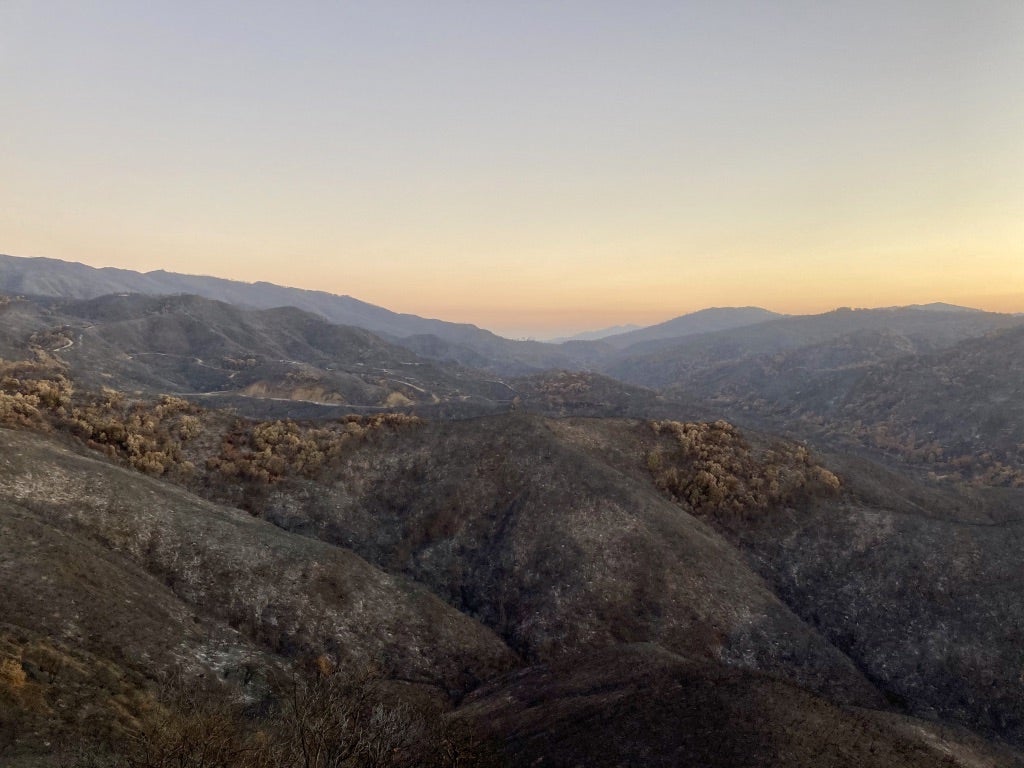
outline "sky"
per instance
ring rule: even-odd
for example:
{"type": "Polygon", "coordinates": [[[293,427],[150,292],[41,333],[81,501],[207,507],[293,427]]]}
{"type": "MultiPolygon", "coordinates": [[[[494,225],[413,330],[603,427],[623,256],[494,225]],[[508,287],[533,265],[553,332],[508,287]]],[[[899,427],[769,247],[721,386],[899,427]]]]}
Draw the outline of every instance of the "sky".
{"type": "Polygon", "coordinates": [[[704,307],[757,305],[785,313],[943,301],[1001,311],[1024,311],[1024,4],[1018,0],[674,2],[528,1],[218,2],[0,0],[0,252],[143,270],[161,269],[332,291],[401,311],[479,325],[513,337],[542,338],[623,323],[649,324],[704,307]]]}

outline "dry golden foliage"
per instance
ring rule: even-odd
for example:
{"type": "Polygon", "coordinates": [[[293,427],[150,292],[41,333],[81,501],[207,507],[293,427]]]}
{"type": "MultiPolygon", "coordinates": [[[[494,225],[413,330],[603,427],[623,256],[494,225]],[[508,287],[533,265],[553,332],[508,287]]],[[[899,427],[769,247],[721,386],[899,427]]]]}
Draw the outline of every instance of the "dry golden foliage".
{"type": "Polygon", "coordinates": [[[19,659],[12,658],[11,657],[0,659],[0,690],[12,692],[16,692],[23,688],[26,682],[27,678],[19,659]]]}
{"type": "Polygon", "coordinates": [[[206,460],[206,468],[228,478],[238,478],[266,483],[276,483],[289,476],[296,475],[314,477],[325,467],[338,460],[349,447],[364,439],[372,432],[386,428],[396,429],[422,424],[418,417],[387,413],[367,417],[349,416],[339,421],[316,425],[301,425],[290,420],[254,423],[239,421],[231,432],[223,437],[219,454],[206,460]]]}
{"type": "Polygon", "coordinates": [[[756,454],[734,426],[724,421],[709,423],[684,423],[673,421],[650,422],[655,435],[672,438],[648,454],[648,466],[658,486],[678,501],[684,502],[699,513],[742,518],[776,505],[788,503],[802,496],[825,495],[837,492],[841,483],[835,475],[815,462],[805,446],[797,444],[780,444],[756,454]]]}
{"type": "Polygon", "coordinates": [[[46,414],[51,412],[58,415],[64,414],[70,405],[74,391],[71,381],[65,376],[63,366],[41,352],[35,361],[0,361],[0,423],[16,426],[28,426],[45,429],[49,426],[46,414]]]}
{"type": "Polygon", "coordinates": [[[220,449],[214,456],[189,448],[206,433],[205,410],[179,397],[163,394],[156,403],[130,402],[122,393],[106,388],[99,394],[76,393],[61,362],[41,352],[36,361],[0,362],[0,424],[44,430],[61,429],[113,458],[120,458],[134,468],[152,475],[174,474],[188,476],[195,474],[195,465],[185,457],[188,452],[207,470],[223,477],[272,484],[291,476],[313,477],[342,456],[346,449],[378,430],[403,428],[423,423],[418,417],[395,413],[354,416],[316,425],[300,424],[290,420],[263,422],[236,421],[234,427],[220,438],[220,449]]]}

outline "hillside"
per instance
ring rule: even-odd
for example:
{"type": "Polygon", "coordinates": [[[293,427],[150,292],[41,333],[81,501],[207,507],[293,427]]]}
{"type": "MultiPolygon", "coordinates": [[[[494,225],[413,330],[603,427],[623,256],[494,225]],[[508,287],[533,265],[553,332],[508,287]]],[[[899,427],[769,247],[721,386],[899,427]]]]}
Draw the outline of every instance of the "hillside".
{"type": "Polygon", "coordinates": [[[581,333],[571,337],[555,339],[551,343],[562,343],[574,341],[600,341],[612,348],[620,350],[642,342],[676,338],[752,325],[781,317],[778,313],[756,307],[706,308],[676,317],[664,322],[649,326],[628,325],[581,333]]]}
{"type": "MultiPolygon", "coordinates": [[[[350,552],[296,537],[245,514],[201,501],[183,490],[62,447],[37,435],[3,429],[0,433],[0,490],[10,518],[27,521],[80,542],[82,563],[66,562],[68,569],[90,569],[92,551],[113,550],[103,558],[128,573],[147,573],[151,579],[125,578],[126,585],[151,583],[156,592],[187,606],[189,612],[231,625],[247,641],[275,651],[330,651],[334,653],[388,655],[400,673],[430,681],[453,681],[462,671],[461,665],[479,652],[483,671],[488,665],[507,666],[512,658],[500,642],[402,579],[384,575],[350,552]],[[436,655],[449,643],[457,664],[448,665],[436,655]]],[[[71,611],[48,631],[64,638],[91,637],[71,611]]],[[[124,639],[130,642],[166,642],[168,638],[126,632],[124,639]]],[[[37,597],[24,603],[23,610],[42,607],[37,597]]],[[[37,583],[30,570],[18,572],[21,579],[37,583]]],[[[155,655],[149,651],[125,654],[129,659],[155,655]]],[[[149,598],[129,601],[142,606],[155,605],[149,598]]],[[[108,621],[103,632],[124,631],[108,621]]],[[[67,589],[82,588],[81,580],[73,579],[67,589]]],[[[80,611],[91,606],[70,598],[80,611]]],[[[52,612],[56,600],[41,601],[52,612]]]]}
{"type": "Polygon", "coordinates": [[[325,405],[377,408],[511,399],[507,388],[477,373],[435,365],[362,329],[335,325],[313,314],[291,308],[249,310],[194,296],[151,297],[134,294],[105,296],[85,301],[9,299],[0,309],[0,343],[13,358],[27,355],[33,349],[43,350],[65,362],[77,380],[94,387],[111,386],[119,390],[217,396],[240,396],[255,400],[308,402],[325,405]]]}
{"type": "Polygon", "coordinates": [[[215,678],[248,679],[258,670],[255,684],[278,663],[323,654],[353,669],[375,664],[385,676],[403,678],[445,696],[460,694],[515,662],[515,657],[496,636],[402,578],[384,574],[351,552],[290,534],[239,511],[215,506],[182,490],[80,453],[40,435],[0,428],[0,520],[4,553],[0,574],[4,598],[2,664],[18,664],[31,678],[11,678],[17,689],[6,690],[0,676],[0,719],[15,729],[18,750],[37,748],[63,735],[80,734],[88,721],[102,725],[102,733],[124,732],[151,707],[151,681],[174,670],[192,676],[205,672],[215,678]],[[11,726],[11,694],[16,718],[11,726]]]}
{"type": "MultiPolygon", "coordinates": [[[[531,765],[540,757],[554,765],[816,765],[1021,766],[1020,754],[954,728],[893,713],[843,656],[784,608],[719,535],[681,510],[650,498],[643,512],[612,511],[615,493],[586,480],[594,495],[579,502],[582,518],[560,514],[544,527],[528,508],[551,509],[547,479],[499,473],[528,493],[511,517],[487,534],[486,556],[497,561],[507,624],[521,643],[552,638],[532,651],[546,662],[524,668],[494,635],[397,576],[386,576],[348,552],[197,499],[171,485],[118,468],[37,434],[0,430],[0,511],[5,547],[29,545],[0,569],[7,602],[0,655],[17,661],[14,689],[0,689],[0,732],[16,733],[21,751],[61,733],[106,732],[115,742],[153,708],[151,681],[163,665],[184,661],[247,685],[254,671],[309,649],[327,650],[331,657],[383,661],[389,673],[447,693],[476,689],[454,712],[455,720],[498,741],[510,766],[531,765]],[[674,537],[654,551],[643,530],[660,516],[661,533],[674,537]],[[569,542],[551,558],[529,549],[544,541],[569,542]],[[640,563],[649,575],[624,595],[640,563]],[[596,549],[612,559],[580,566],[596,549]],[[645,605],[648,618],[630,608],[645,605]],[[514,544],[503,556],[502,540],[514,544]]],[[[843,617],[837,596],[856,592],[860,571],[832,565],[829,579],[810,579],[821,633],[839,645],[845,639],[834,628],[852,619],[886,671],[914,631],[928,631],[930,602],[903,629],[882,617],[906,605],[863,595],[879,616],[843,617]]],[[[638,483],[644,468],[630,466],[631,447],[620,439],[640,425],[582,421],[559,425],[528,418],[503,439],[537,441],[551,428],[592,477],[598,467],[580,454],[601,455],[638,483]],[[625,453],[609,453],[609,439],[625,453]]],[[[466,529],[488,530],[467,516],[459,534],[428,524],[438,533],[414,547],[382,548],[397,568],[417,572],[425,581],[468,560],[466,529]]],[[[983,659],[987,698],[960,693],[959,710],[939,712],[954,721],[976,720],[979,708],[998,714],[1015,701],[984,645],[962,644],[962,657],[983,659]]],[[[798,516],[804,532],[779,562],[779,583],[797,573],[788,562],[843,563],[809,546],[822,518],[798,516]]],[[[924,646],[924,654],[909,659],[923,676],[965,674],[950,663],[949,648],[924,646]]],[[[778,527],[779,516],[742,523],[744,541],[788,542],[794,531],[761,532],[778,527]]],[[[912,676],[902,706],[928,713],[930,689],[915,690],[912,676]]],[[[454,582],[466,589],[492,581],[479,561],[454,582]]],[[[417,441],[450,446],[467,437],[439,426],[444,439],[416,430],[417,441]]],[[[1003,715],[978,728],[1016,738],[1011,719],[1003,715]]],[[[700,517],[734,536],[736,519],[705,511],[700,517]]],[[[969,615],[951,629],[958,648],[980,615],[969,615]]],[[[807,587],[786,597],[803,608],[809,599],[807,587]]],[[[1020,620],[1004,613],[1007,641],[1020,620]]],[[[478,610],[462,607],[487,621],[487,610],[477,597],[478,610]]],[[[985,561],[960,558],[961,572],[985,561]]],[[[757,559],[770,571],[771,555],[761,550],[757,559]]],[[[404,541],[420,527],[417,522],[399,534],[404,541]]],[[[1007,663],[1020,663],[1006,644],[1007,663]]],[[[396,448],[370,442],[370,451],[396,448]]],[[[465,454],[481,453],[471,441],[465,454]]]]}
{"type": "Polygon", "coordinates": [[[561,424],[529,417],[425,426],[414,433],[387,438],[345,458],[316,496],[282,482],[258,507],[280,523],[348,546],[389,571],[406,574],[492,628],[528,658],[549,659],[577,650],[650,639],[683,653],[778,671],[839,695],[872,700],[873,693],[843,659],[806,632],[736,556],[701,521],[681,514],[653,485],[643,463],[646,443],[655,444],[658,437],[644,424],[608,424],[623,462],[612,471],[581,453],[577,441],[597,439],[586,431],[564,432],[561,424]]]}
{"type": "MultiPolygon", "coordinates": [[[[937,473],[951,472],[989,484],[1024,487],[1024,325],[963,342],[950,349],[929,354],[909,356],[870,367],[829,409],[820,408],[820,417],[848,424],[858,420],[861,427],[850,432],[862,434],[876,446],[921,463],[931,464],[937,473]]],[[[829,386],[824,380],[817,383],[818,387],[829,386]]]]}
{"type": "MultiPolygon", "coordinates": [[[[816,346],[830,350],[841,339],[861,335],[881,334],[891,337],[891,353],[936,351],[991,331],[1021,325],[1021,318],[1012,315],[900,308],[865,310],[842,309],[819,315],[786,317],[736,329],[704,334],[681,340],[658,341],[635,344],[601,366],[602,372],[624,381],[657,389],[676,386],[684,388],[693,376],[712,374],[716,368],[756,358],[767,360],[772,356],[816,346]]],[[[858,361],[858,352],[853,350],[853,361],[858,361]]]]}
{"type": "MultiPolygon", "coordinates": [[[[231,716],[239,738],[263,728],[276,740],[286,698],[275,678],[314,658],[321,686],[333,669],[370,670],[405,712],[421,712],[423,732],[456,725],[518,766],[546,755],[567,765],[676,762],[809,765],[822,754],[833,764],[1013,765],[1024,739],[1024,704],[1016,674],[1023,667],[1020,552],[1024,490],[962,489],[916,479],[844,453],[816,454],[799,442],[700,419],[698,407],[592,373],[556,371],[501,383],[513,412],[454,421],[378,411],[335,419],[247,419],[158,392],[161,383],[198,381],[200,364],[259,348],[325,371],[361,355],[395,369],[408,354],[363,331],[341,328],[296,310],[243,310],[196,297],[151,298],[136,295],[83,301],[8,300],[1,339],[31,358],[2,364],[0,451],[0,522],[4,552],[0,585],[9,602],[0,627],[0,749],[44,755],[47,727],[71,736],[94,730],[118,750],[157,713],[180,711],[154,698],[169,674],[205,675],[262,702],[258,715],[240,699],[231,716]],[[140,354],[136,344],[193,360],[185,365],[94,368],[140,354]],[[109,389],[126,381],[141,394],[109,389]]],[[[920,396],[941,391],[922,372],[933,371],[956,402],[1003,379],[971,373],[1016,355],[1022,332],[1015,328],[921,355],[913,351],[964,331],[941,320],[932,335],[860,330],[838,340],[782,352],[777,373],[762,376],[756,355],[714,369],[706,400],[725,408],[725,380],[742,387],[815,381],[790,369],[853,377],[845,391],[821,378],[822,391],[858,392],[858,374],[886,370],[885,392],[893,393],[896,373],[921,381],[920,396]]],[[[1019,373],[1004,362],[1007,400],[1019,373]]],[[[880,411],[899,416],[901,401],[885,401],[880,411]]],[[[793,398],[811,404],[829,404],[827,397],[793,398]]]]}
{"type": "Polygon", "coordinates": [[[248,309],[296,308],[334,324],[366,330],[427,360],[484,370],[500,376],[523,376],[554,369],[599,371],[628,382],[658,389],[683,381],[690,373],[759,354],[772,354],[820,343],[859,331],[890,331],[907,338],[917,351],[934,350],[989,331],[1017,324],[1021,319],[940,304],[877,310],[839,310],[821,315],[785,317],[757,307],[703,309],[659,324],[595,340],[571,340],[559,344],[507,339],[472,325],[446,322],[393,312],[346,296],[263,283],[251,283],[157,271],[145,273],[109,268],[100,269],[54,259],[0,256],[0,295],[88,300],[118,294],[142,294],[150,297],[188,294],[248,309]]]}
{"type": "MultiPolygon", "coordinates": [[[[83,385],[129,392],[185,396],[254,417],[335,418],[345,415],[399,409],[436,418],[463,418],[504,412],[518,408],[550,415],[612,415],[676,417],[683,407],[652,392],[595,374],[561,370],[506,379],[479,370],[425,359],[362,329],[334,325],[317,316],[291,308],[248,310],[194,296],[150,297],[132,293],[82,301],[55,299],[8,299],[0,305],[0,358],[17,359],[42,353],[67,367],[67,372],[83,385]]],[[[487,360],[469,355],[465,360],[486,365],[487,360]]],[[[426,350],[433,357],[441,356],[438,347],[426,350]]],[[[425,340],[417,336],[409,346],[425,340]]]]}
{"type": "Polygon", "coordinates": [[[549,339],[550,343],[562,343],[570,341],[596,341],[607,337],[625,333],[639,329],[644,326],[634,324],[626,324],[588,331],[583,331],[569,336],[565,336],[549,339]]]}
{"type": "Polygon", "coordinates": [[[757,307],[729,307],[725,308],[708,308],[674,318],[659,324],[615,334],[599,337],[601,341],[619,350],[644,342],[672,339],[753,325],[782,317],[780,314],[757,307]]]}
{"type": "Polygon", "coordinates": [[[1024,534],[1024,495],[1018,494],[1006,506],[1017,510],[1016,517],[979,519],[986,506],[971,495],[943,500],[934,496],[925,505],[897,496],[898,480],[888,478],[874,466],[843,472],[849,493],[843,503],[819,507],[800,516],[785,516],[766,525],[759,521],[735,533],[735,540],[759,562],[759,570],[788,605],[850,656],[872,681],[883,681],[889,699],[919,714],[965,724],[985,734],[998,734],[1019,744],[1024,736],[1024,711],[1017,672],[1024,660],[1017,637],[1024,622],[1024,611],[1017,596],[1023,586],[1018,556],[1024,534]]]}
{"type": "Polygon", "coordinates": [[[510,379],[509,384],[515,395],[514,406],[530,412],[556,417],[575,416],[609,417],[668,418],[695,413],[689,403],[666,399],[653,390],[626,384],[599,374],[573,371],[556,370],[525,377],[510,379]]]}
{"type": "MultiPolygon", "coordinates": [[[[951,720],[1020,742],[1024,708],[1012,671],[1024,663],[1017,637],[1024,621],[1016,595],[1023,586],[1016,564],[1021,523],[975,517],[978,501],[934,491],[921,502],[903,501],[897,476],[878,484],[879,467],[850,465],[839,472],[845,489],[834,499],[825,484],[805,501],[757,501],[758,478],[773,478],[772,461],[790,467],[778,476],[793,479],[794,462],[769,442],[745,459],[741,443],[708,432],[712,466],[726,468],[725,492],[694,468],[691,475],[671,475],[672,446],[638,423],[602,421],[513,421],[438,426],[372,445],[369,455],[355,454],[336,472],[327,492],[289,491],[286,484],[272,490],[262,508],[278,523],[350,545],[371,561],[427,584],[453,605],[481,619],[529,657],[550,658],[568,651],[646,640],[691,657],[719,659],[757,670],[772,670],[814,688],[822,684],[817,665],[828,664],[833,684],[852,690],[819,644],[751,580],[744,564],[705,532],[708,523],[748,553],[787,605],[852,660],[892,700],[923,716],[936,711],[951,720]],[[666,472],[664,489],[684,489],[675,511],[658,497],[650,466],[666,472]]],[[[683,454],[682,467],[696,455],[683,454]]]]}
{"type": "Polygon", "coordinates": [[[113,268],[93,268],[83,264],[45,258],[22,258],[0,255],[0,294],[39,296],[75,299],[91,299],[111,294],[134,293],[155,296],[179,294],[190,294],[243,307],[266,309],[284,306],[293,306],[319,315],[338,324],[349,325],[398,336],[441,331],[454,324],[395,313],[350,297],[316,291],[288,288],[267,283],[248,283],[205,276],[183,275],[159,270],[147,273],[113,268]]]}
{"type": "MultiPolygon", "coordinates": [[[[303,425],[292,422],[247,423],[166,397],[155,405],[133,404],[117,397],[73,395],[59,374],[36,369],[37,379],[24,378],[23,391],[0,403],[15,423],[67,432],[138,469],[174,480],[216,501],[241,507],[284,528],[348,548],[386,569],[426,585],[446,601],[489,626],[522,654],[541,659],[583,647],[599,647],[617,642],[656,639],[677,650],[785,671],[811,686],[824,686],[870,702],[875,694],[841,656],[814,638],[705,524],[678,512],[651,480],[647,454],[671,439],[638,422],[606,422],[622,464],[614,468],[586,457],[575,443],[597,438],[533,416],[425,424],[416,418],[387,416],[303,425]],[[56,390],[57,394],[30,410],[26,399],[56,390]],[[702,583],[700,602],[688,597],[702,583]]],[[[831,492],[805,464],[803,454],[775,451],[765,467],[750,459],[743,472],[785,472],[789,478],[765,498],[777,504],[790,493],[831,492]]]]}
{"type": "Polygon", "coordinates": [[[287,530],[351,549],[382,569],[423,584],[453,607],[488,626],[525,658],[545,660],[625,642],[653,642],[685,656],[783,675],[834,700],[871,702],[878,689],[916,714],[936,711],[954,721],[1019,742],[1022,703],[1008,671],[1024,661],[1015,638],[1024,621],[1015,599],[1016,519],[940,488],[921,488],[874,465],[841,462],[837,477],[798,445],[740,433],[726,424],[597,420],[550,420],[528,415],[434,423],[378,417],[332,424],[245,423],[169,400],[153,408],[109,399],[78,407],[70,417],[40,412],[41,425],[86,435],[90,443],[143,470],[168,477],[217,501],[241,507],[287,530]],[[893,627],[887,616],[915,616],[908,626],[893,627]],[[946,592],[942,575],[953,572],[963,574],[946,592]],[[932,647],[926,639],[937,631],[949,641],[932,647]],[[947,552],[937,542],[961,542],[947,552]],[[894,549],[881,557],[881,540],[894,549]],[[747,552],[760,576],[738,552],[747,552]],[[867,550],[849,547],[863,538],[867,550]]]}
{"type": "MultiPolygon", "coordinates": [[[[350,297],[325,292],[285,287],[262,282],[252,283],[158,271],[146,273],[110,268],[97,269],[81,264],[42,258],[22,258],[0,255],[0,294],[64,298],[85,300],[113,294],[141,294],[152,296],[186,294],[253,309],[292,307],[314,314],[334,324],[361,328],[394,340],[410,337],[436,338],[444,351],[435,355],[438,359],[450,361],[457,358],[451,350],[468,349],[475,356],[467,364],[507,373],[523,373],[549,367],[568,367],[573,360],[555,345],[506,339],[472,325],[453,323],[394,312],[350,297]]],[[[424,352],[421,345],[412,347],[413,351],[424,352]]]]}
{"type": "Polygon", "coordinates": [[[985,742],[964,731],[887,713],[838,706],[775,677],[735,669],[703,665],[651,645],[627,645],[557,663],[530,668],[473,694],[457,715],[506,740],[513,767],[541,764],[603,766],[644,765],[654,768],[693,765],[721,768],[738,766],[816,768],[823,766],[855,766],[867,768],[980,766],[1009,768],[1024,765],[1020,753],[985,742]]]}
{"type": "Polygon", "coordinates": [[[1018,325],[936,351],[919,352],[906,337],[889,332],[861,332],[826,343],[774,355],[758,356],[695,374],[666,394],[683,394],[707,401],[719,411],[740,418],[760,418],[769,424],[803,434],[825,445],[866,447],[898,461],[916,465],[938,476],[960,478],[982,484],[1020,487],[1024,482],[1024,368],[1024,325],[1018,325]]]}

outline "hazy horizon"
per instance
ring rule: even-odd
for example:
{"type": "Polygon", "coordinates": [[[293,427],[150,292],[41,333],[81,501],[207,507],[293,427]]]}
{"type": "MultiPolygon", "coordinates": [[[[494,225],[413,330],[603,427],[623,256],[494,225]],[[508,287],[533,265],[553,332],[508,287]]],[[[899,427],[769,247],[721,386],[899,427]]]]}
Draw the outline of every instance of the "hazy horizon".
{"type": "Polygon", "coordinates": [[[399,311],[477,325],[511,337],[551,338],[620,324],[648,325],[710,306],[758,306],[790,314],[940,301],[1002,312],[1024,312],[1024,56],[1024,5],[1002,2],[794,3],[775,13],[753,2],[496,4],[383,2],[367,6],[257,3],[204,5],[64,2],[43,5],[16,0],[0,6],[0,65],[5,73],[0,245],[7,253],[147,271],[156,269],[327,290],[399,311]]]}
{"type": "MultiPolygon", "coordinates": [[[[686,315],[710,309],[761,308],[787,316],[820,314],[841,309],[885,309],[936,304],[947,304],[966,309],[997,312],[1003,311],[978,306],[960,305],[940,299],[930,301],[916,302],[905,302],[882,306],[842,305],[811,312],[786,312],[769,306],[732,304],[702,306],[679,311],[666,316],[655,316],[651,321],[618,323],[607,326],[568,326],[541,334],[532,333],[529,327],[490,327],[477,323],[473,324],[507,338],[543,341],[559,341],[583,334],[592,334],[597,331],[612,331],[619,333],[655,325],[686,315]]],[[[249,283],[258,282],[243,278],[201,273],[187,273],[193,276],[233,280],[249,283]]],[[[284,287],[311,290],[324,290],[315,287],[276,283],[284,287]]],[[[97,269],[107,268],[130,269],[113,265],[86,264],[97,269]]],[[[443,317],[423,316],[450,322],[472,322],[443,317]]],[[[410,313],[401,307],[386,306],[382,308],[401,313],[410,313]]],[[[28,257],[0,253],[17,258],[36,258],[55,259],[55,257],[28,257]]],[[[1013,310],[1007,310],[1013,314],[1024,314],[1013,310]]],[[[351,296],[356,299],[365,300],[358,296],[351,296]]],[[[175,270],[162,270],[170,272],[175,270]]]]}

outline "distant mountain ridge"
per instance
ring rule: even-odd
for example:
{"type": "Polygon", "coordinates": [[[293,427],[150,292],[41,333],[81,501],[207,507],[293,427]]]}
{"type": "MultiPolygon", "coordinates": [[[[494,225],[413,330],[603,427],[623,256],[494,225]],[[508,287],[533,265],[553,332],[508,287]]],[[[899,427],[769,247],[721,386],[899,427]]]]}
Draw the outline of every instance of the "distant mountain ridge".
{"type": "Polygon", "coordinates": [[[51,298],[9,299],[0,304],[0,357],[16,359],[39,352],[50,353],[67,365],[78,381],[92,387],[113,386],[123,390],[257,400],[250,406],[266,408],[272,402],[349,407],[360,410],[421,405],[490,403],[512,398],[506,385],[489,381],[490,376],[428,361],[364,329],[331,323],[318,315],[291,307],[255,310],[188,294],[156,297],[133,293],[85,300],[51,298]]]}
{"type": "Polygon", "coordinates": [[[662,323],[631,331],[606,337],[601,340],[620,350],[638,343],[733,329],[756,324],[783,317],[783,315],[758,307],[716,307],[701,310],[674,318],[662,323]]]}
{"type": "Polygon", "coordinates": [[[744,326],[779,317],[777,313],[755,307],[706,309],[679,317],[654,326],[614,334],[615,328],[606,329],[612,335],[597,341],[582,338],[556,343],[507,339],[473,325],[445,321],[396,312],[347,296],[314,290],[286,287],[264,282],[249,282],[155,270],[147,273],[111,267],[97,268],[78,263],[40,257],[29,258],[0,255],[0,293],[88,300],[111,294],[136,293],[154,296],[188,294],[253,309],[268,309],[290,306],[319,315],[332,323],[365,329],[397,343],[426,358],[476,367],[510,375],[523,375],[556,368],[570,369],[591,368],[608,356],[635,343],[648,340],[672,338],[744,326]]]}
{"type": "MultiPolygon", "coordinates": [[[[1024,320],[1007,315],[914,309],[839,310],[615,347],[606,342],[515,343],[484,332],[461,343],[424,333],[394,342],[291,306],[257,310],[189,294],[151,296],[126,290],[92,299],[0,296],[0,434],[0,763],[18,768],[71,764],[36,761],[55,741],[103,723],[138,720],[149,700],[132,696],[183,658],[200,674],[263,687],[261,666],[371,663],[392,690],[501,745],[511,768],[550,765],[854,766],[858,768],[1024,766],[1024,756],[987,738],[1023,746],[1024,586],[1024,320]],[[550,370],[516,379],[436,364],[407,352],[416,344],[437,359],[476,355],[482,366],[592,360],[658,389],[628,385],[591,370],[550,370]],[[32,761],[8,763],[12,745],[32,761]]],[[[737,319],[743,309],[712,309],[695,316],[737,319]]]]}
{"type": "Polygon", "coordinates": [[[638,342],[623,351],[602,368],[601,372],[625,382],[656,389],[683,385],[702,372],[757,356],[781,354],[816,345],[827,345],[851,334],[889,332],[899,338],[889,353],[922,352],[941,349],[992,331],[1019,325],[1021,321],[1015,316],[988,312],[932,311],[909,308],[883,309],[857,309],[841,308],[824,314],[785,316],[752,325],[678,338],[638,342]]]}
{"type": "Polygon", "coordinates": [[[181,274],[158,270],[145,273],[111,267],[95,268],[79,263],[47,258],[26,258],[0,255],[0,293],[83,299],[92,299],[106,294],[135,293],[155,295],[190,294],[251,308],[264,309],[291,306],[318,314],[335,323],[360,327],[377,333],[400,336],[428,333],[471,334],[482,330],[469,324],[460,324],[395,312],[345,295],[337,295],[322,291],[286,287],[260,281],[252,283],[215,277],[181,274]]]}
{"type": "Polygon", "coordinates": [[[597,341],[608,337],[622,334],[638,330],[644,327],[636,324],[624,324],[591,331],[585,331],[577,333],[573,335],[553,338],[548,340],[549,343],[558,344],[573,341],[597,341]]]}
{"type": "Polygon", "coordinates": [[[472,350],[473,365],[508,373],[524,374],[547,368],[574,366],[574,359],[554,345],[539,342],[509,340],[471,324],[455,323],[396,312],[347,296],[312,290],[286,287],[264,282],[250,283],[213,277],[178,274],[159,270],[146,273],[109,267],[100,268],[48,258],[26,258],[0,255],[0,293],[90,300],[108,294],[135,293],[150,295],[190,294],[252,309],[269,309],[290,306],[316,314],[335,324],[359,327],[394,341],[417,336],[421,345],[439,350],[434,359],[461,362],[458,354],[449,354],[452,349],[472,350]],[[441,343],[422,341],[431,338],[439,339],[441,343]]]}
{"type": "Polygon", "coordinates": [[[676,389],[694,397],[712,399],[727,417],[754,411],[776,424],[801,425],[823,441],[829,439],[843,446],[860,444],[898,458],[900,464],[915,464],[938,475],[946,475],[981,484],[1024,488],[1024,324],[1018,324],[935,349],[891,332],[868,331],[778,354],[757,356],[708,368],[682,381],[676,389]]]}
{"type": "Polygon", "coordinates": [[[907,306],[906,309],[913,309],[925,311],[950,312],[973,313],[979,313],[984,311],[976,308],[951,304],[944,302],[933,302],[928,304],[916,304],[907,306]]]}
{"type": "Polygon", "coordinates": [[[48,258],[25,258],[0,255],[0,294],[87,300],[110,295],[134,293],[152,296],[193,295],[249,309],[297,308],[333,323],[367,330],[425,359],[479,369],[498,376],[526,376],[552,370],[599,371],[630,382],[657,388],[679,382],[679,356],[696,351],[701,359],[721,362],[753,353],[783,350],[825,340],[863,328],[881,328],[893,323],[933,327],[919,333],[930,338],[949,326],[949,343],[1011,324],[1012,317],[938,303],[891,309],[861,310],[842,309],[816,316],[786,316],[758,307],[715,307],[688,314],[654,325],[596,339],[572,339],[559,343],[508,339],[476,326],[396,312],[348,296],[259,282],[251,283],[220,278],[178,274],[160,270],[145,273],[117,268],[100,268],[48,258]]]}

